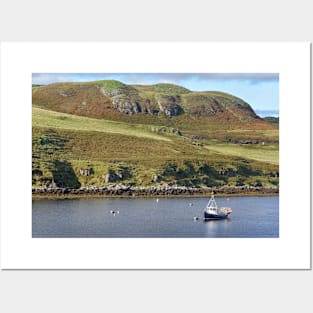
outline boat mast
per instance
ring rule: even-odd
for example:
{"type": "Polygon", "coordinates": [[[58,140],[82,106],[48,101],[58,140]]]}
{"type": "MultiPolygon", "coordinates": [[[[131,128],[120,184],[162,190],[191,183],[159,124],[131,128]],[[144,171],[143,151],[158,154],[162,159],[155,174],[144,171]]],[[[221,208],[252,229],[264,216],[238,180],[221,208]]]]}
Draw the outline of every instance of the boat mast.
{"type": "Polygon", "coordinates": [[[206,208],[208,210],[212,210],[216,212],[217,214],[218,208],[214,198],[214,192],[212,191],[210,200],[209,201],[206,208]]]}

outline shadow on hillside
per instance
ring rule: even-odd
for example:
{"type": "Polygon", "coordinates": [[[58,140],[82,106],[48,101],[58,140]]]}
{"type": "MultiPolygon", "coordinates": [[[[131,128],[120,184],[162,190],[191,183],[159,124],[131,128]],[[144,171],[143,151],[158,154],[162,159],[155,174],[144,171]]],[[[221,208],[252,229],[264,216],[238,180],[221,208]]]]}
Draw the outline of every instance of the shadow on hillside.
{"type": "Polygon", "coordinates": [[[72,166],[69,162],[65,160],[65,161],[54,160],[53,163],[53,168],[52,173],[54,181],[58,187],[79,188],[81,185],[74,171],[72,166]]]}

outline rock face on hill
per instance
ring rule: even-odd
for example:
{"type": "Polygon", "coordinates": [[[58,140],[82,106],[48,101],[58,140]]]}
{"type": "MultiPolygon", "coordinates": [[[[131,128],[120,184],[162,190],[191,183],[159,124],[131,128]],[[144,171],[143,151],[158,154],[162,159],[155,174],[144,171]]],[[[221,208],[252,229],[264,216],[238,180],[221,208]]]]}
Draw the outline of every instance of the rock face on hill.
{"type": "Polygon", "coordinates": [[[33,86],[33,104],[40,107],[52,110],[79,115],[101,118],[107,117],[113,114],[118,113],[125,115],[147,114],[153,116],[162,116],[172,117],[180,115],[209,118],[215,116],[224,115],[225,117],[239,120],[252,119],[259,119],[249,104],[238,98],[228,94],[219,92],[193,92],[180,86],[169,84],[143,85],[127,85],[118,81],[110,80],[81,83],[58,83],[47,85],[37,86],[33,86]]]}

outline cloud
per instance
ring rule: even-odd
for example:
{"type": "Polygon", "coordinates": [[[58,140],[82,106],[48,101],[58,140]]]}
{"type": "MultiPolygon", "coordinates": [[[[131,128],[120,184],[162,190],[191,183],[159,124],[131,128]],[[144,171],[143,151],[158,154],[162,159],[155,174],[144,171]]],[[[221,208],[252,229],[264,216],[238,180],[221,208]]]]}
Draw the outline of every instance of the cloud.
{"type": "Polygon", "coordinates": [[[127,76],[131,80],[137,80],[143,81],[148,79],[157,81],[178,83],[183,82],[188,80],[201,81],[210,81],[214,80],[231,81],[237,80],[244,81],[248,81],[252,84],[277,81],[279,80],[279,73],[152,73],[144,74],[138,73],[139,74],[132,73],[134,74],[121,74],[127,76]]]}
{"type": "Polygon", "coordinates": [[[279,78],[279,73],[33,73],[33,84],[46,84],[59,82],[89,81],[103,79],[115,79],[125,81],[126,83],[139,84],[150,84],[162,82],[167,82],[177,84],[183,83],[190,80],[197,81],[210,81],[214,80],[223,81],[247,81],[252,84],[255,84],[267,82],[278,82],[279,78]]]}
{"type": "Polygon", "coordinates": [[[46,73],[33,73],[32,76],[32,83],[35,84],[47,84],[59,82],[63,82],[76,81],[70,76],[74,74],[70,74],[46,73]]]}

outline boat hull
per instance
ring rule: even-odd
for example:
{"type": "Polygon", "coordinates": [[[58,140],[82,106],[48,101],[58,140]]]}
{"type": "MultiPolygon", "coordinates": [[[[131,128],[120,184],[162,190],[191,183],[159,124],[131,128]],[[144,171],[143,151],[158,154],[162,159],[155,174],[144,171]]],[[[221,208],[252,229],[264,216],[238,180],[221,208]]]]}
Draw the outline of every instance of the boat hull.
{"type": "Polygon", "coordinates": [[[215,220],[226,219],[228,218],[228,214],[211,214],[213,213],[204,212],[204,219],[207,220],[215,220]]]}

